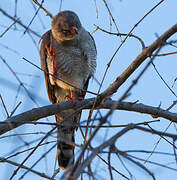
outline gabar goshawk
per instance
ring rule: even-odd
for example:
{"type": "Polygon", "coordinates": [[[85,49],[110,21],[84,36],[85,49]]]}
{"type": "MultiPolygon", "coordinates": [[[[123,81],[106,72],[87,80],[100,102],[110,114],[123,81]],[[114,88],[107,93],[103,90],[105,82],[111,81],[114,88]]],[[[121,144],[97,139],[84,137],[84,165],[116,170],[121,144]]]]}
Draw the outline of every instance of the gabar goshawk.
{"type": "MultiPolygon", "coordinates": [[[[41,66],[44,71],[46,86],[48,94],[49,100],[53,103],[57,103],[64,102],[70,100],[74,103],[76,99],[83,99],[85,95],[85,91],[82,90],[87,90],[89,80],[93,75],[95,71],[96,67],[96,48],[94,40],[88,31],[84,29],[78,17],[74,12],[70,11],[62,11],[55,16],[52,21],[51,30],[47,31],[42,37],[42,41],[40,50],[41,60],[41,66]]],[[[63,125],[58,127],[57,139],[58,143],[57,149],[58,155],[58,159],[59,167],[64,170],[68,167],[74,163],[74,146],[71,144],[74,144],[74,136],[75,126],[67,126],[75,123],[79,123],[81,115],[81,112],[75,113],[74,109],[63,110],[61,113],[55,115],[56,117],[56,122],[60,123],[63,125]]]]}

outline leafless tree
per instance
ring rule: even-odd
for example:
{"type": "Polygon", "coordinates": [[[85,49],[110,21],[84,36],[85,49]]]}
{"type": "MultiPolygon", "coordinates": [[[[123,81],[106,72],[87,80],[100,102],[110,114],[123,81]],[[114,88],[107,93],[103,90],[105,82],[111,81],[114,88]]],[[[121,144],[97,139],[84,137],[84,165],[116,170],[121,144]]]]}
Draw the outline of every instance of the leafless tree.
{"type": "MultiPolygon", "coordinates": [[[[0,146],[2,150],[0,157],[0,165],[6,167],[2,179],[26,179],[33,176],[38,178],[47,179],[136,179],[143,178],[158,179],[161,169],[166,173],[177,174],[176,135],[177,114],[175,110],[177,102],[176,87],[176,70],[168,68],[177,66],[175,60],[177,52],[177,22],[165,28],[164,32],[159,32],[156,28],[156,39],[148,42],[146,38],[141,38],[135,32],[138,28],[141,32],[141,28],[149,16],[156,17],[155,11],[162,11],[161,7],[164,3],[169,4],[164,0],[160,0],[140,16],[138,20],[134,21],[134,25],[126,32],[120,32],[122,24],[117,20],[119,16],[116,5],[111,7],[118,2],[99,1],[83,2],[93,6],[95,20],[104,17],[109,18],[109,25],[105,27],[92,22],[92,34],[96,40],[98,53],[101,58],[105,57],[106,51],[106,41],[100,38],[110,38],[111,43],[116,44],[115,49],[109,52],[111,56],[98,60],[98,70],[87,92],[87,98],[81,101],[77,100],[75,104],[71,101],[50,105],[47,99],[44,84],[43,71],[40,67],[39,48],[38,42],[42,34],[40,27],[45,32],[50,23],[52,7],[57,5],[58,11],[67,7],[68,2],[63,0],[50,2],[33,0],[22,2],[15,0],[12,4],[9,0],[0,6],[0,39],[2,39],[0,55],[1,73],[0,82],[0,109],[2,114],[0,124],[0,146]],[[54,122],[53,115],[69,108],[75,109],[75,113],[83,109],[82,119],[79,124],[70,124],[78,127],[76,138],[76,144],[72,144],[76,149],[74,166],[69,168],[64,173],[58,168],[56,162],[56,127],[62,125],[54,122]],[[137,46],[138,51],[131,55],[131,49],[132,43],[128,44],[130,39],[134,39],[139,42],[137,46]],[[148,105],[147,100],[143,100],[143,95],[147,98],[154,99],[160,104],[148,105]],[[131,59],[114,62],[124,57],[120,52],[129,53],[131,59]],[[158,70],[165,57],[168,62],[165,66],[163,73],[158,70]],[[155,75],[158,83],[156,87],[151,81],[155,75]],[[164,87],[166,90],[164,96],[158,96],[164,87]],[[143,174],[138,175],[137,169],[143,170],[143,174]],[[138,94],[134,93],[138,87],[140,87],[138,94]],[[105,45],[105,49],[101,49],[101,43],[105,45]]],[[[126,1],[120,1],[119,5],[126,4],[126,1]]],[[[84,5],[78,1],[81,9],[84,5]]],[[[127,16],[134,16],[127,11],[127,16]]],[[[139,35],[146,36],[142,31],[139,35]]]]}

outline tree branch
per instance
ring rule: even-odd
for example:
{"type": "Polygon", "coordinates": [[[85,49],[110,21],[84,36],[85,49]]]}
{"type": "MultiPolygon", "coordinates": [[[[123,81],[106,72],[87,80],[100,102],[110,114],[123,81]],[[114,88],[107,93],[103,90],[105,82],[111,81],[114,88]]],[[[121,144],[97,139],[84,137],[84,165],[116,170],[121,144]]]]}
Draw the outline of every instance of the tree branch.
{"type": "MultiPolygon", "coordinates": [[[[30,168],[26,166],[22,165],[21,168],[24,169],[25,169],[35,174],[39,175],[39,176],[47,179],[51,179],[52,178],[43,173],[41,173],[30,168]]],[[[12,161],[10,160],[8,160],[4,158],[0,157],[0,163],[4,163],[5,162],[18,167],[20,166],[20,164],[12,161]]]]}
{"type": "Polygon", "coordinates": [[[118,89],[130,76],[145,60],[146,58],[150,57],[155,50],[163,46],[167,39],[168,39],[177,32],[177,24],[175,24],[163,34],[155,41],[148,47],[143,49],[142,51],[136,58],[122,74],[118,77],[117,78],[105,91],[101,94],[101,98],[105,99],[103,98],[110,96],[116,92],[117,92],[118,89]]]}
{"type": "MultiPolygon", "coordinates": [[[[23,124],[25,124],[24,119],[26,122],[35,121],[41,118],[53,115],[67,109],[72,108],[81,108],[84,106],[83,110],[84,109],[89,108],[93,106],[94,98],[93,99],[89,99],[79,102],[75,105],[72,104],[72,102],[66,102],[49,106],[34,109],[8,119],[5,123],[0,125],[0,135],[23,124]],[[22,121],[24,122],[19,122],[22,121]]],[[[175,24],[148,47],[142,50],[140,54],[129,66],[115,81],[115,82],[110,85],[99,97],[98,99],[101,100],[111,95],[117,91],[119,87],[123,84],[136,69],[143,63],[146,58],[151,56],[154,51],[162,46],[165,42],[170,37],[177,32],[177,24],[175,24]]],[[[119,103],[117,107],[117,109],[119,109],[138,112],[143,113],[154,115],[158,117],[162,117],[167,119],[173,122],[177,122],[177,114],[157,108],[152,107],[140,104],[123,103],[119,103]]],[[[114,105],[110,101],[107,101],[99,107],[102,108],[109,108],[110,110],[110,105],[114,105]]]]}
{"type": "MultiPolygon", "coordinates": [[[[72,101],[63,102],[41,107],[39,108],[35,108],[33,109],[20,114],[12,117],[2,122],[1,120],[0,124],[0,135],[5,133],[15,128],[32,121],[36,121],[42,118],[50,116],[59,113],[64,110],[74,108],[77,112],[77,109],[88,109],[92,108],[95,98],[89,98],[91,99],[87,99],[80,101],[76,100],[76,104],[73,104],[72,101]]],[[[175,113],[162,109],[158,107],[154,107],[142,104],[141,103],[137,104],[129,102],[121,102],[119,103],[118,103],[115,109],[120,110],[130,111],[142,113],[152,115],[156,117],[161,117],[177,123],[177,113],[175,113]]],[[[95,109],[111,109],[113,105],[114,105],[116,101],[110,100],[106,100],[105,102],[98,106],[95,106],[95,109]]]]}
{"type": "Polygon", "coordinates": [[[94,148],[94,149],[89,157],[83,162],[79,165],[73,173],[72,175],[72,170],[70,173],[70,170],[66,171],[64,175],[64,176],[68,175],[67,180],[76,179],[85,168],[85,167],[89,165],[94,157],[98,154],[98,152],[102,151],[103,149],[115,143],[115,142],[119,137],[123,135],[130,130],[135,128],[135,125],[132,124],[123,129],[118,133],[102,144],[96,148],[94,148]],[[67,174],[69,171],[69,175],[67,174]]]}

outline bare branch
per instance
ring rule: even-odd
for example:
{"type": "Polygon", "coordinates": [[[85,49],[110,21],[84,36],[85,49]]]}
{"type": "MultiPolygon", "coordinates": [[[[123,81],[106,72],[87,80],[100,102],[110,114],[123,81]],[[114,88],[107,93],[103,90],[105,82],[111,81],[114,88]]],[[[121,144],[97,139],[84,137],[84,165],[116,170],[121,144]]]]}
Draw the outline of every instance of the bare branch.
{"type": "MultiPolygon", "coordinates": [[[[0,12],[1,12],[7,17],[13,21],[20,25],[24,28],[27,29],[27,25],[26,27],[20,20],[16,19],[10,15],[5,11],[1,8],[0,7],[0,12]]],[[[41,38],[41,36],[37,33],[31,29],[28,28],[28,31],[32,33],[38,37],[41,38]]]]}
{"type": "MultiPolygon", "coordinates": [[[[40,7],[39,7],[33,17],[29,23],[27,27],[27,29],[25,29],[24,34],[25,34],[32,23],[37,15],[40,9],[40,7]]],[[[42,0],[41,5],[40,3],[41,7],[44,2],[44,0],[42,0]]]]}
{"type": "Polygon", "coordinates": [[[22,59],[24,60],[38,69],[53,77],[65,83],[66,84],[71,86],[79,90],[89,93],[95,95],[99,95],[95,93],[84,89],[79,88],[70,83],[66,81],[61,78],[59,78],[52,74],[44,70],[38,66],[27,59],[23,57],[22,59]]]}
{"type": "MultiPolygon", "coordinates": [[[[111,169],[115,171],[117,173],[124,178],[128,180],[130,180],[130,179],[116,169],[112,166],[111,165],[111,169]]],[[[98,156],[104,163],[108,165],[108,162],[102,158],[99,154],[97,154],[97,158],[98,156]]]]}
{"type": "Polygon", "coordinates": [[[4,32],[0,35],[0,39],[1,38],[3,37],[5,33],[7,33],[10,29],[17,21],[18,20],[20,19],[15,20],[4,32]]]}
{"type": "MultiPolygon", "coordinates": [[[[27,167],[23,165],[23,166],[20,167],[23,169],[25,169],[29,171],[42,177],[47,179],[51,179],[51,178],[43,173],[41,173],[32,169],[27,167]]],[[[0,156],[0,163],[1,163],[5,162],[18,167],[21,165],[17,163],[6,159],[5,158],[1,158],[0,156]]]]}
{"type": "MultiPolygon", "coordinates": [[[[96,30],[95,31],[99,30],[97,29],[101,30],[101,31],[111,35],[122,36],[127,36],[128,34],[124,33],[116,33],[110,32],[96,25],[94,26],[96,26],[96,30]]],[[[129,35],[129,37],[132,37],[138,40],[139,40],[139,41],[141,44],[143,50],[145,48],[145,44],[141,38],[133,34],[129,34],[129,35]]],[[[173,54],[175,54],[174,52],[173,54]]]]}
{"type": "Polygon", "coordinates": [[[116,148],[115,148],[118,154],[120,154],[125,158],[127,159],[141,168],[149,174],[153,179],[154,180],[155,180],[155,178],[152,172],[148,169],[142,164],[139,162],[134,160],[125,153],[123,152],[119,153],[121,152],[116,148]]]}
{"type": "Polygon", "coordinates": [[[40,4],[37,0],[33,0],[33,2],[39,6],[46,14],[48,16],[52,19],[53,18],[52,14],[47,11],[42,5],[42,3],[40,4]]]}
{"type": "MultiPolygon", "coordinates": [[[[67,180],[69,180],[73,178],[76,179],[85,168],[85,167],[89,165],[92,160],[97,154],[97,153],[101,151],[105,148],[113,144],[114,144],[114,143],[119,137],[123,135],[130,130],[136,127],[132,124],[130,125],[122,130],[114,136],[112,137],[108,140],[102,144],[98,147],[94,149],[90,156],[75,169],[73,168],[70,173],[69,171],[69,177],[68,175],[67,180]]],[[[67,174],[67,170],[65,174],[64,173],[65,177],[67,174]]]]}
{"type": "MultiPolygon", "coordinates": [[[[54,104],[38,108],[36,108],[12,117],[3,122],[0,122],[0,135],[5,133],[9,131],[26,123],[28,123],[32,121],[37,121],[38,119],[46,117],[59,113],[64,110],[73,108],[77,110],[78,109],[88,109],[92,108],[95,98],[90,98],[92,99],[87,99],[80,101],[76,100],[76,104],[73,104],[72,101],[69,101],[61,103],[54,104]]],[[[122,102],[117,104],[116,109],[130,111],[153,115],[156,117],[161,117],[177,123],[177,113],[173,113],[163,109],[156,107],[149,106],[139,103],[141,104],[136,104],[128,102],[122,102]]],[[[102,104],[98,106],[100,107],[95,107],[95,109],[100,108],[107,109],[111,109],[112,107],[117,101],[107,100],[102,104]]]]}
{"type": "Polygon", "coordinates": [[[37,145],[30,153],[23,161],[13,173],[11,177],[10,176],[10,180],[12,180],[15,175],[16,175],[19,170],[29,158],[36,150],[45,139],[57,128],[55,127],[51,129],[42,139],[37,145]]]}
{"type": "Polygon", "coordinates": [[[23,82],[22,84],[22,82],[19,77],[18,77],[14,71],[11,67],[1,55],[0,58],[2,61],[7,67],[11,72],[19,83],[19,85],[23,87],[29,97],[34,103],[35,105],[39,106],[35,99],[32,97],[28,90],[25,86],[23,82]]]}
{"type": "Polygon", "coordinates": [[[9,114],[3,99],[0,93],[0,99],[2,103],[2,104],[7,116],[7,118],[9,118],[9,114]]]}
{"type": "Polygon", "coordinates": [[[113,83],[101,94],[101,98],[104,98],[109,96],[115,93],[118,89],[130,76],[145,60],[147,58],[151,56],[154,51],[162,46],[166,41],[168,39],[177,32],[177,24],[176,24],[170,28],[148,47],[142,50],[142,51],[137,57],[129,66],[113,83]]]}
{"type": "Polygon", "coordinates": [[[153,66],[155,71],[158,75],[165,85],[171,92],[176,98],[177,98],[177,97],[176,93],[172,90],[168,84],[164,79],[157,69],[153,61],[151,62],[153,66]]]}
{"type": "Polygon", "coordinates": [[[176,140],[177,139],[177,135],[175,134],[168,133],[160,131],[154,130],[153,128],[153,130],[143,127],[139,126],[135,126],[137,127],[135,128],[143,131],[148,132],[152,134],[156,134],[156,135],[168,137],[174,139],[172,140],[176,140]]]}

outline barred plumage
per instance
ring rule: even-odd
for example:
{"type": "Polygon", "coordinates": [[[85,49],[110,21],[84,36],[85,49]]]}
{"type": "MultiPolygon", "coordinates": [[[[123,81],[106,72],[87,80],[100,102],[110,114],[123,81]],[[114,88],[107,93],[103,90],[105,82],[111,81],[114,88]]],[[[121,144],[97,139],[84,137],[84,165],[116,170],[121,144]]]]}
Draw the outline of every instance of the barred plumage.
{"type": "MultiPolygon", "coordinates": [[[[84,98],[85,94],[81,89],[87,89],[89,80],[95,71],[96,67],[96,49],[95,45],[94,40],[90,34],[83,28],[78,17],[74,12],[68,11],[63,11],[58,14],[52,21],[52,29],[45,33],[42,37],[42,42],[40,51],[41,55],[41,65],[44,71],[46,83],[47,90],[49,98],[52,103],[57,103],[61,102],[66,101],[74,96],[73,98],[84,98]],[[55,77],[52,76],[47,73],[53,74],[55,77]]],[[[63,126],[58,128],[58,159],[59,165],[62,169],[66,169],[70,165],[74,164],[74,146],[70,145],[74,142],[74,134],[75,128],[74,126],[70,127],[66,126],[80,121],[81,112],[76,113],[72,116],[67,116],[75,113],[74,109],[70,109],[64,111],[59,114],[56,114],[56,122],[62,122],[63,126]]]]}

